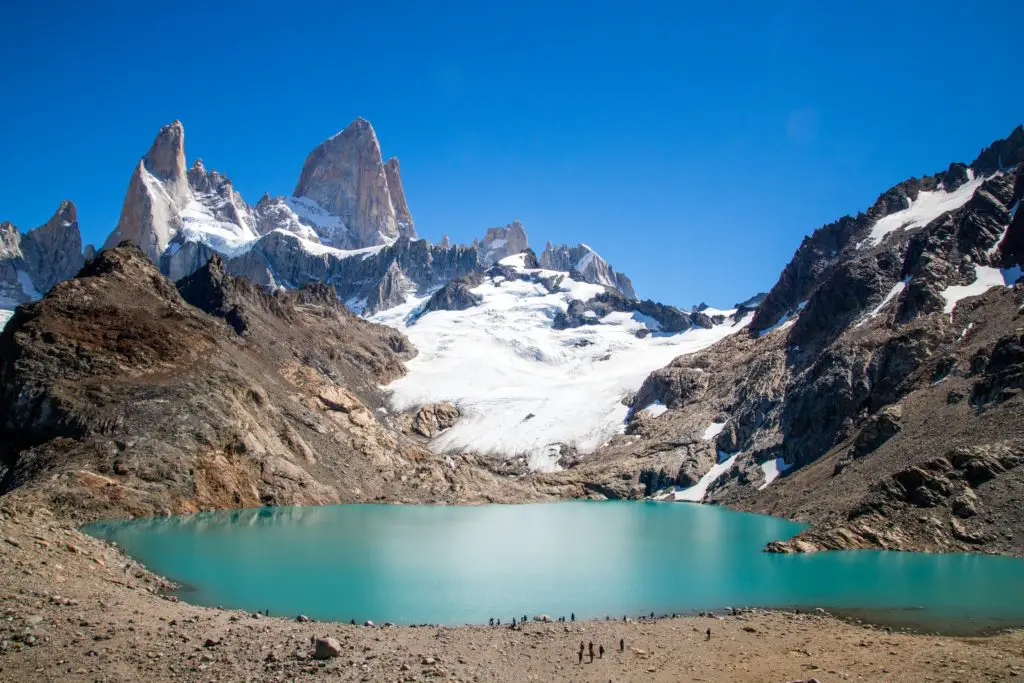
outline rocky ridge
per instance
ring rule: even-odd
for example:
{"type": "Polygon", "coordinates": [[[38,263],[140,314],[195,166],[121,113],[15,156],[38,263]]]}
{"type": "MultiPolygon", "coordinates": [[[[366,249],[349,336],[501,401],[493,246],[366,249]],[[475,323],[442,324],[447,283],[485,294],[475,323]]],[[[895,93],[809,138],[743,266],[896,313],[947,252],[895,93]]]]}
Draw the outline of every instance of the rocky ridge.
{"type": "Polygon", "coordinates": [[[971,164],[953,164],[943,173],[907,181],[884,193],[867,213],[826,225],[805,241],[754,315],[749,335],[735,335],[651,374],[634,398],[626,437],[613,442],[580,467],[607,468],[603,486],[606,495],[688,497],[687,490],[704,491],[695,499],[810,521],[813,527],[792,542],[773,545],[779,551],[858,547],[1024,553],[1021,522],[1014,501],[1024,490],[1024,468],[1018,467],[1024,442],[1024,423],[1019,419],[1024,358],[1018,351],[1024,299],[1024,284],[1013,285],[1022,262],[1016,247],[1023,226],[1016,209],[1021,194],[1024,136],[1020,128],[988,148],[971,164]],[[1001,166],[991,164],[992,149],[998,149],[1001,166]],[[652,404],[668,408],[655,414],[644,409],[652,404]],[[725,470],[719,477],[709,473],[716,464],[725,470]],[[939,198],[939,210],[927,210],[939,198]]]}
{"type": "Polygon", "coordinates": [[[616,290],[629,299],[637,299],[630,280],[622,273],[616,271],[598,254],[586,244],[581,243],[574,247],[563,245],[555,246],[548,242],[539,258],[540,267],[548,269],[569,272],[576,279],[595,284],[600,284],[616,290]]]}
{"type": "Polygon", "coordinates": [[[538,482],[513,483],[492,472],[489,462],[467,455],[442,460],[422,447],[420,435],[408,434],[391,422],[379,386],[403,373],[403,361],[415,353],[401,333],[354,316],[337,299],[331,286],[313,285],[291,291],[270,291],[229,274],[218,258],[175,285],[161,275],[140,249],[124,245],[102,252],[76,277],[57,285],[43,300],[20,307],[0,338],[0,434],[0,492],[9,500],[36,501],[75,519],[178,513],[208,508],[403,499],[445,501],[502,500],[555,496],[538,482]]]}

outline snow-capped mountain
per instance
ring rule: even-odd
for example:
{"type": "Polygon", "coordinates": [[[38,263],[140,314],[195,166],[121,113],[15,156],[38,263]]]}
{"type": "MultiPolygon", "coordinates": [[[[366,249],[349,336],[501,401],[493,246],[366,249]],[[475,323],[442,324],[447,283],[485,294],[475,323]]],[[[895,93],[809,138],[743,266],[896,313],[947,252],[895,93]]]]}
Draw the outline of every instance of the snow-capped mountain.
{"type": "MultiPolygon", "coordinates": [[[[105,243],[108,248],[126,240],[138,245],[174,281],[186,276],[205,265],[214,254],[220,255],[228,271],[269,287],[295,288],[309,282],[327,282],[358,312],[372,313],[403,302],[408,295],[424,296],[453,279],[529,248],[526,231],[518,220],[502,228],[489,228],[485,237],[469,246],[453,246],[447,238],[433,245],[418,239],[395,157],[384,163],[377,135],[369,122],[360,118],[316,147],[307,157],[292,197],[264,195],[253,208],[247,204],[225,175],[206,168],[199,159],[186,171],[184,127],[178,120],[162,128],[133,173],[118,225],[105,243]]],[[[550,253],[547,269],[576,272],[576,279],[617,289],[628,297],[634,296],[630,281],[585,245],[550,253]]]]}
{"type": "Polygon", "coordinates": [[[605,285],[580,281],[562,271],[540,268],[530,251],[507,257],[472,281],[458,283],[463,295],[445,297],[446,304],[438,304],[438,297],[419,296],[369,318],[401,330],[420,351],[407,365],[408,373],[390,385],[392,410],[405,411],[430,403],[453,402],[462,416],[452,426],[432,439],[431,446],[440,453],[466,451],[526,459],[533,470],[552,470],[576,455],[589,453],[623,430],[630,397],[649,372],[682,354],[692,353],[744,328],[751,318],[722,318],[717,325],[670,307],[643,309],[644,302],[629,301],[618,310],[588,310],[582,314],[587,323],[560,327],[554,322],[572,307],[587,306],[610,291],[605,285]]]}
{"type": "Polygon", "coordinates": [[[84,261],[76,208],[72,202],[64,201],[47,223],[23,234],[10,222],[0,223],[0,330],[4,326],[18,304],[38,299],[57,283],[75,275],[81,267],[84,261]]]}

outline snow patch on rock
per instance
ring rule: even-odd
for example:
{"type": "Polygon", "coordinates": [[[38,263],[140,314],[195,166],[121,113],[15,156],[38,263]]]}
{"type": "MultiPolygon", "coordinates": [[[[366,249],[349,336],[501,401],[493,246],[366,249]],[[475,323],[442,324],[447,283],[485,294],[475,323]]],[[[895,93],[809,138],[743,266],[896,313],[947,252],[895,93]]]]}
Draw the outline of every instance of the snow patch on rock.
{"type": "Polygon", "coordinates": [[[944,312],[951,315],[957,303],[966,298],[983,294],[990,288],[1007,284],[1002,271],[997,268],[987,266],[975,265],[976,278],[973,283],[966,285],[953,285],[948,287],[940,292],[945,301],[944,312]]]}
{"type": "Polygon", "coordinates": [[[702,440],[708,441],[714,438],[722,432],[727,423],[723,422],[722,423],[712,422],[705,430],[702,436],[702,440]]]}
{"type": "Polygon", "coordinates": [[[740,453],[722,454],[725,458],[710,468],[696,484],[688,488],[676,491],[673,497],[675,501],[693,502],[702,503],[710,485],[733,468],[740,453]]]}
{"type": "Polygon", "coordinates": [[[876,221],[868,237],[861,244],[867,247],[877,245],[891,232],[901,229],[910,229],[923,226],[945,213],[960,208],[971,198],[984,181],[984,178],[974,178],[952,192],[941,190],[920,192],[917,199],[913,200],[910,207],[893,213],[876,221]]]}
{"type": "Polygon", "coordinates": [[[759,464],[764,476],[765,481],[762,485],[758,487],[758,490],[762,490],[768,487],[781,473],[787,470],[792,466],[785,462],[783,458],[775,458],[759,464]]]}

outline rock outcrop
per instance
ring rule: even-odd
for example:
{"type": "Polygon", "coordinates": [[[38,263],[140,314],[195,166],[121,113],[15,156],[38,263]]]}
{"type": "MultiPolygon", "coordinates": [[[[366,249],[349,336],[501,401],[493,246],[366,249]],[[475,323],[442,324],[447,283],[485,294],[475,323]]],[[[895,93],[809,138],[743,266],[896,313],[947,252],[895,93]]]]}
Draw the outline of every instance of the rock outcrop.
{"type": "Polygon", "coordinates": [[[548,242],[539,259],[541,268],[570,272],[574,278],[588,283],[599,284],[616,289],[629,299],[635,299],[636,295],[628,277],[616,271],[598,254],[586,244],[581,243],[575,247],[569,247],[565,245],[555,246],[548,242]]]}
{"type": "Polygon", "coordinates": [[[525,251],[529,247],[527,234],[520,221],[514,221],[505,227],[495,227],[489,228],[483,240],[473,243],[478,250],[480,265],[486,268],[509,256],[525,251]]]}
{"type": "Polygon", "coordinates": [[[482,297],[470,291],[482,283],[483,277],[475,272],[450,281],[434,293],[423,306],[421,314],[441,310],[449,310],[453,311],[464,310],[474,307],[482,301],[482,297]]]}
{"type": "Polygon", "coordinates": [[[564,329],[599,324],[600,320],[612,312],[626,312],[654,320],[657,331],[669,333],[681,332],[694,327],[712,328],[713,322],[710,317],[699,311],[686,313],[674,307],[649,300],[640,300],[628,298],[615,289],[610,289],[585,301],[573,300],[565,312],[559,312],[553,322],[554,329],[564,329]]]}
{"type": "Polygon", "coordinates": [[[437,436],[440,432],[453,426],[461,415],[459,410],[454,404],[446,402],[444,403],[430,404],[420,407],[414,416],[411,427],[414,432],[428,439],[437,436]]]}

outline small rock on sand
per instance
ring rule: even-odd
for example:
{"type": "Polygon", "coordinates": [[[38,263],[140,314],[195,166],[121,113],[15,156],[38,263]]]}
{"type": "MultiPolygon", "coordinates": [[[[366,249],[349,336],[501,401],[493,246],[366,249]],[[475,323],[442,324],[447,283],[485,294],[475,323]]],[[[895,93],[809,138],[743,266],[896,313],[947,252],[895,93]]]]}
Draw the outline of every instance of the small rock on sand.
{"type": "Polygon", "coordinates": [[[341,656],[341,645],[336,639],[328,637],[315,639],[315,647],[314,656],[316,659],[323,660],[341,656]]]}

